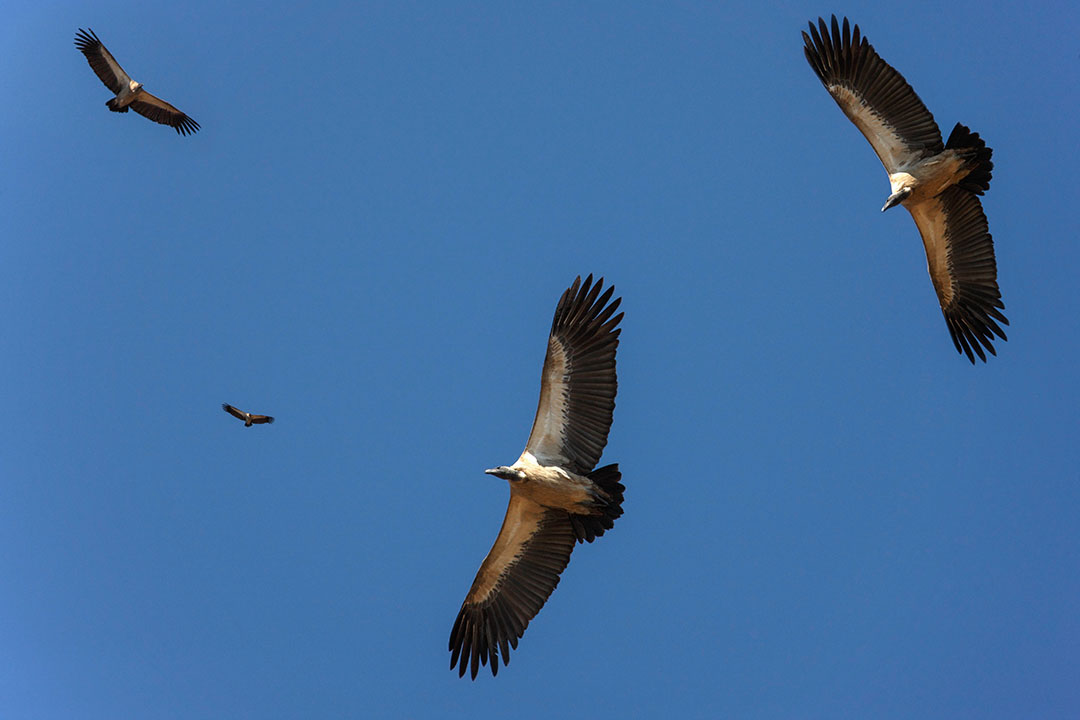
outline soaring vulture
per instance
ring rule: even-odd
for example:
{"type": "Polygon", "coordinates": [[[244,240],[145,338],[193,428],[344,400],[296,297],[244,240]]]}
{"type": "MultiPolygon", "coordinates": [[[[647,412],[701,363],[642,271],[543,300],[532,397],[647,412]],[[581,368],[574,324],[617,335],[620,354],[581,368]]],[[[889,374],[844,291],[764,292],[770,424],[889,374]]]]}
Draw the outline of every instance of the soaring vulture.
{"type": "Polygon", "coordinates": [[[75,39],[75,45],[86,57],[90,66],[108,89],[117,95],[106,102],[107,107],[113,112],[126,112],[130,109],[157,123],[173,127],[178,134],[185,135],[196,132],[200,127],[197,122],[170,104],[143,90],[141,84],[131,79],[91,30],[84,31],[80,28],[75,39]]]}
{"type": "Polygon", "coordinates": [[[579,276],[562,296],[555,311],[543,368],[539,404],[527,446],[515,464],[484,471],[510,482],[510,501],[500,532],[478,572],[457,617],[450,635],[451,669],[457,665],[462,677],[470,664],[472,680],[488,661],[494,677],[501,662],[508,665],[510,652],[557,585],[576,542],[591,541],[613,527],[614,520],[622,514],[623,489],[617,463],[593,470],[602,453],[611,425],[617,387],[615,358],[622,314],[614,315],[622,298],[609,303],[614,286],[601,293],[603,278],[593,285],[591,275],[582,283],[579,276]]]}
{"type": "Polygon", "coordinates": [[[243,420],[246,427],[250,427],[254,424],[259,424],[274,423],[274,418],[270,416],[248,413],[226,403],[222,403],[222,408],[228,413],[239,419],[243,420]]]}
{"type": "Polygon", "coordinates": [[[1008,325],[998,285],[993,243],[978,195],[989,189],[992,151],[978,135],[957,122],[945,144],[931,113],[901,75],[879,57],[855,24],[853,33],[846,17],[841,30],[834,15],[829,29],[823,19],[809,25],[810,34],[802,32],[807,60],[837,104],[868,140],[888,173],[892,192],[881,211],[901,204],[909,210],[920,232],[927,256],[929,272],[956,350],[965,353],[974,365],[976,355],[985,362],[984,349],[996,355],[992,342],[994,335],[1007,339],[999,324],[1008,325]]]}

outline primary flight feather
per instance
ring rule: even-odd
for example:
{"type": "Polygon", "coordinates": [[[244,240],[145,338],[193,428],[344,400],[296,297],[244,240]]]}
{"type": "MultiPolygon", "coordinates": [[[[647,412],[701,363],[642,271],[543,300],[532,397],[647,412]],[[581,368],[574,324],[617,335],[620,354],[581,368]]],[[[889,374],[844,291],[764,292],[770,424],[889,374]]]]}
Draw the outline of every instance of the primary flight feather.
{"type": "Polygon", "coordinates": [[[223,402],[222,407],[224,411],[237,418],[244,421],[246,427],[250,427],[254,424],[266,424],[274,422],[274,418],[270,416],[249,413],[223,402]]]}
{"type": "Polygon", "coordinates": [[[889,175],[892,192],[881,211],[901,204],[909,210],[920,232],[927,256],[928,270],[955,347],[974,363],[976,355],[985,362],[985,351],[995,355],[994,337],[1008,340],[1000,325],[1008,325],[998,284],[993,243],[979,197],[989,188],[992,173],[991,150],[978,135],[957,122],[945,144],[934,118],[912,88],[896,70],[884,62],[855,25],[853,31],[844,17],[842,28],[834,15],[829,27],[822,18],[803,32],[805,57],[833,99],[868,140],[889,175]]]}
{"type": "Polygon", "coordinates": [[[555,312],[542,373],[540,400],[526,448],[514,464],[484,471],[509,481],[511,494],[503,524],[495,543],[482,564],[457,616],[450,635],[451,669],[457,666],[461,677],[470,669],[474,680],[481,666],[489,664],[493,676],[509,661],[510,652],[557,585],[575,544],[601,537],[621,514],[624,489],[617,463],[593,470],[603,451],[611,425],[617,387],[615,357],[623,314],[615,314],[622,298],[610,302],[614,286],[602,293],[603,278],[593,285],[591,275],[582,283],[579,276],[563,294],[555,312]]]}
{"type": "Polygon", "coordinates": [[[141,83],[136,82],[127,74],[92,31],[79,28],[75,38],[75,45],[85,56],[91,68],[108,89],[117,95],[105,104],[113,112],[126,112],[130,109],[157,123],[167,125],[174,128],[178,134],[185,135],[196,132],[200,127],[197,122],[170,104],[144,90],[141,83]]]}

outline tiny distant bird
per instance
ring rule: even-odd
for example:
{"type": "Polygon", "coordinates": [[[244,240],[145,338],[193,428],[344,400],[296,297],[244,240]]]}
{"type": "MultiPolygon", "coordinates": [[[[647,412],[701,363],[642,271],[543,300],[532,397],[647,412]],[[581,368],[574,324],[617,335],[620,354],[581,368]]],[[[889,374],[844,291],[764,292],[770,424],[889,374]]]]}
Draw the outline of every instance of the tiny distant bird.
{"type": "Polygon", "coordinates": [[[130,109],[157,123],[173,127],[178,134],[185,135],[196,132],[200,127],[197,122],[170,104],[143,90],[141,84],[131,79],[91,30],[85,31],[80,28],[75,39],[75,45],[86,57],[90,66],[109,90],[115,93],[116,97],[107,101],[106,105],[111,111],[125,113],[130,109]]]}
{"type": "Polygon", "coordinates": [[[909,210],[922,236],[930,275],[957,352],[964,352],[974,365],[976,355],[985,362],[984,348],[996,356],[992,338],[1008,339],[998,323],[1008,325],[997,281],[997,270],[992,239],[984,211],[977,197],[988,190],[992,174],[991,149],[965,126],[957,122],[945,144],[931,113],[901,75],[881,59],[855,24],[853,33],[846,17],[841,30],[834,15],[829,29],[823,19],[809,24],[810,34],[802,33],[808,62],[837,104],[868,140],[889,174],[892,192],[881,211],[901,204],[909,210]]]}
{"type": "Polygon", "coordinates": [[[255,424],[265,424],[274,422],[274,417],[248,413],[226,403],[222,403],[222,408],[228,413],[239,419],[244,420],[245,427],[249,427],[255,424]]]}
{"type": "Polygon", "coordinates": [[[502,528],[480,568],[458,614],[450,636],[451,669],[458,665],[460,678],[471,664],[472,680],[489,659],[492,675],[497,675],[499,660],[508,665],[510,652],[557,585],[576,542],[591,541],[613,527],[614,520],[622,514],[623,489],[617,463],[593,470],[604,449],[611,424],[617,388],[615,357],[623,314],[614,315],[622,298],[609,303],[614,287],[601,294],[603,278],[593,286],[591,274],[582,284],[579,276],[562,296],[555,311],[543,369],[539,404],[526,449],[514,464],[484,471],[509,481],[511,494],[502,528]]]}

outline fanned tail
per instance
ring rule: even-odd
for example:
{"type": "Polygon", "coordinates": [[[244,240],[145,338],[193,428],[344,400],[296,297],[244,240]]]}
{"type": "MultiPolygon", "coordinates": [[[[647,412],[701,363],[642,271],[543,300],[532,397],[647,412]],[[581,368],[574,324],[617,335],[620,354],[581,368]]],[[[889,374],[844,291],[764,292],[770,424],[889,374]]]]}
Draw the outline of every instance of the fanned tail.
{"type": "Polygon", "coordinates": [[[622,505],[625,488],[621,483],[621,474],[616,463],[596,469],[586,476],[597,485],[607,498],[597,498],[598,514],[592,515],[570,514],[571,524],[578,542],[592,542],[595,538],[603,535],[605,531],[612,528],[615,520],[623,514],[622,505]]]}
{"type": "Polygon", "coordinates": [[[950,135],[946,144],[946,150],[952,149],[959,151],[969,159],[970,172],[956,185],[977,195],[981,195],[989,189],[993,165],[991,161],[992,149],[986,146],[985,141],[976,133],[972,132],[964,125],[957,123],[950,135]]]}

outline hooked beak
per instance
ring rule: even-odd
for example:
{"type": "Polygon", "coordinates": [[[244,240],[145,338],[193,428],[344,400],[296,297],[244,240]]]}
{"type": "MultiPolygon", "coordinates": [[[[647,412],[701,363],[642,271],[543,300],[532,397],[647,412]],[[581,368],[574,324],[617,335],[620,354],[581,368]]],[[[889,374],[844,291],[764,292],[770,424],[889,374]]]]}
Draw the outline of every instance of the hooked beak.
{"type": "Polygon", "coordinates": [[[910,190],[904,190],[890,195],[883,207],[882,206],[881,213],[901,203],[910,194],[910,190]]]}
{"type": "Polygon", "coordinates": [[[507,466],[501,466],[499,467],[485,470],[485,473],[496,476],[509,481],[520,480],[524,480],[524,473],[507,466]]]}

